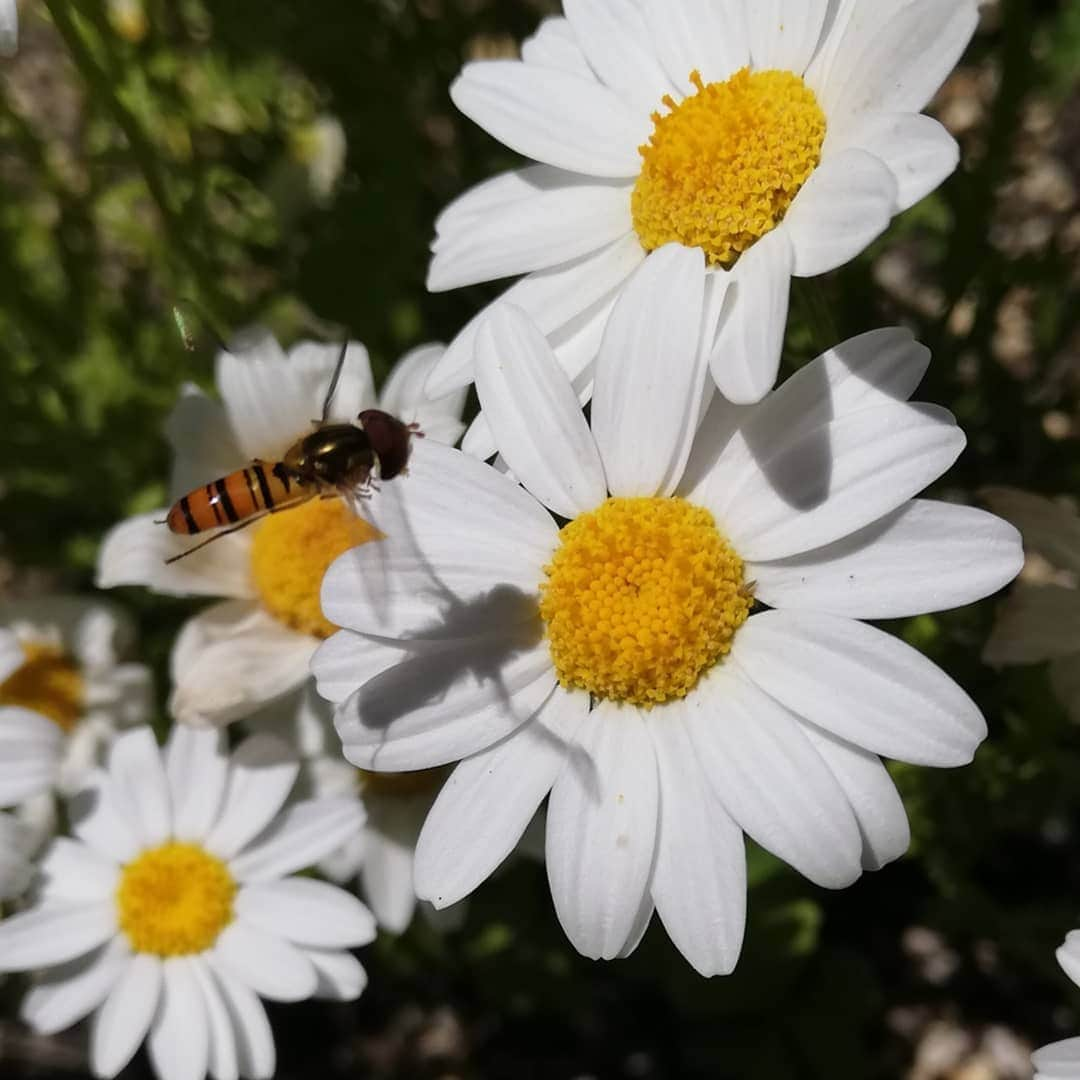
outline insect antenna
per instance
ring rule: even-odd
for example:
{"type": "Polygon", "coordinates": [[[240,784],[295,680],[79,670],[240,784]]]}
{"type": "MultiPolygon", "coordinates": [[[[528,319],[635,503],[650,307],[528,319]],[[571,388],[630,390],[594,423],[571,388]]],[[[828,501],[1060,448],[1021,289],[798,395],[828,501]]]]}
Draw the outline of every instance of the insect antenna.
{"type": "Polygon", "coordinates": [[[349,344],[347,340],[342,343],[341,351],[330,382],[324,402],[320,423],[324,425],[328,422],[330,408],[338,386],[343,369],[349,344]]]}

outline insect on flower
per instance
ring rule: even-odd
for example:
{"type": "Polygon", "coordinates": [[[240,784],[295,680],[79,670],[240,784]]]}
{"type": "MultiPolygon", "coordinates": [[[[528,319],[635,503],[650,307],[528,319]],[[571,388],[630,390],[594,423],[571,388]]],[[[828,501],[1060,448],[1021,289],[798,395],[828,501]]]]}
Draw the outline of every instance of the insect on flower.
{"type": "Polygon", "coordinates": [[[164,522],[174,534],[193,535],[212,529],[221,529],[212,536],[165,562],[172,563],[268,515],[300,505],[314,498],[366,497],[373,488],[375,475],[382,481],[393,479],[406,471],[413,436],[423,436],[416,423],[408,424],[379,409],[368,409],[358,413],[359,424],[328,422],[329,412],[345,360],[347,348],[344,344],[324,400],[321,419],[313,421],[314,431],[296,441],[278,462],[257,460],[184,495],[171,508],[164,522]]]}

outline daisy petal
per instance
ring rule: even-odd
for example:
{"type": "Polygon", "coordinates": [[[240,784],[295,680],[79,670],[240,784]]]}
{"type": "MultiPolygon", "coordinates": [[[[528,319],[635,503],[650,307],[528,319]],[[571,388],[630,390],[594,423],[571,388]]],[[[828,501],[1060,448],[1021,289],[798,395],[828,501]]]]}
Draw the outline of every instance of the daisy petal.
{"type": "Polygon", "coordinates": [[[26,662],[26,655],[18,638],[14,633],[0,626],[0,682],[6,681],[8,677],[21,667],[26,662]]]}
{"type": "Polygon", "coordinates": [[[1074,588],[1051,584],[1030,587],[1022,583],[1015,588],[1002,606],[990,638],[983,652],[983,660],[990,664],[1027,664],[1068,657],[1080,650],[1080,596],[1074,588]]]}
{"type": "Polygon", "coordinates": [[[833,270],[850,261],[885,231],[898,207],[897,181],[886,165],[877,157],[860,149],[847,149],[823,160],[796,196],[780,228],[787,232],[794,253],[793,274],[798,277],[813,277],[833,270]]]}
{"type": "Polygon", "coordinates": [[[363,826],[364,810],[354,797],[329,797],[296,803],[283,812],[258,840],[230,862],[230,869],[236,879],[245,883],[264,882],[289,875],[314,865],[344,843],[363,826]]]}
{"type": "Polygon", "coordinates": [[[1049,1044],[1032,1053],[1032,1063],[1038,1072],[1036,1080],[1072,1080],[1080,1075],[1080,1037],[1074,1037],[1049,1044]]]}
{"type": "Polygon", "coordinates": [[[68,814],[73,834],[96,852],[122,864],[131,861],[138,853],[142,845],[134,830],[134,824],[117,799],[111,780],[103,771],[95,771],[81,790],[68,803],[68,814]]]}
{"type": "Polygon", "coordinates": [[[742,0],[682,0],[678,4],[667,0],[639,0],[647,22],[654,47],[672,81],[684,95],[695,92],[688,74],[698,70],[706,84],[725,80],[750,62],[748,34],[742,0]]]}
{"type": "Polygon", "coordinates": [[[0,924],[0,971],[23,971],[63,963],[77,958],[101,945],[116,932],[115,905],[111,899],[90,904],[85,901],[58,903],[34,907],[11,916],[0,924]]]}
{"type": "Polygon", "coordinates": [[[515,645],[512,639],[499,642],[489,638],[464,640],[405,662],[366,683],[339,708],[335,721],[346,759],[359,767],[384,771],[409,771],[443,765],[477,753],[519,729],[547,699],[556,681],[549,652],[544,642],[527,649],[515,645]]]}
{"type": "Polygon", "coordinates": [[[186,383],[181,388],[181,395],[165,423],[165,435],[173,451],[173,463],[169,490],[171,499],[175,500],[209,481],[227,474],[243,461],[243,455],[236,443],[223,407],[219,402],[210,398],[196,384],[186,383]]]}
{"type": "Polygon", "coordinates": [[[270,1080],[276,1070],[276,1053],[272,1033],[265,1010],[257,995],[247,986],[224,971],[210,964],[211,973],[221,994],[233,1026],[240,1073],[249,1080],[270,1080]]]}
{"type": "Polygon", "coordinates": [[[459,451],[423,441],[414,450],[408,478],[379,494],[370,516],[388,539],[349,551],[332,564],[322,582],[323,613],[335,625],[385,638],[418,637],[433,640],[488,633],[503,623],[519,624],[535,616],[535,591],[557,539],[557,526],[545,508],[513,481],[459,451]]]}
{"type": "Polygon", "coordinates": [[[274,1001],[298,1001],[310,997],[316,989],[317,977],[311,962],[300,949],[285,940],[256,928],[242,920],[232,922],[219,936],[212,949],[206,956],[215,970],[222,970],[244,983],[262,997],[274,1001]]]}
{"type": "Polygon", "coordinates": [[[606,494],[603,468],[597,448],[569,379],[560,368],[544,336],[520,309],[503,303],[492,310],[478,332],[475,363],[477,393],[500,452],[510,468],[532,494],[560,516],[572,518],[602,502],[606,494]]]}
{"type": "Polygon", "coordinates": [[[863,843],[862,863],[864,870],[877,870],[904,854],[910,843],[910,830],[903,803],[887,770],[878,757],[807,723],[803,729],[843,789],[858,821],[863,843]]]}
{"type": "Polygon", "coordinates": [[[741,556],[755,562],[783,558],[832,543],[893,511],[939,477],[957,460],[966,440],[948,413],[933,406],[893,404],[851,413],[776,447],[775,454],[763,449],[761,462],[733,491],[726,506],[714,509],[741,556]]]}
{"type": "Polygon", "coordinates": [[[815,883],[827,888],[844,888],[861,874],[862,842],[856,818],[841,786],[807,737],[798,718],[727,664],[712,671],[696,693],[684,701],[686,724],[707,779],[732,818],[752,839],[815,883]]]}
{"type": "MultiPolygon", "coordinates": [[[[488,184],[481,187],[491,200],[480,216],[459,211],[449,220],[457,225],[442,224],[427,278],[427,290],[437,292],[541,270],[590,254],[633,231],[628,184],[589,178],[540,164],[499,178],[505,187],[493,192],[488,184]]],[[[473,192],[468,193],[470,209],[479,202],[473,192]]]]}
{"type": "Polygon", "coordinates": [[[448,445],[455,444],[465,429],[461,417],[468,391],[464,388],[435,399],[428,398],[424,389],[428,378],[445,352],[445,347],[436,343],[417,347],[404,354],[395,365],[382,388],[378,401],[381,408],[408,423],[417,423],[426,438],[448,445]]]}
{"type": "Polygon", "coordinates": [[[326,1000],[343,1001],[354,1001],[361,995],[368,982],[367,975],[361,963],[350,953],[315,949],[306,951],[306,955],[315,967],[319,981],[314,997],[326,1000]]]}
{"type": "Polygon", "coordinates": [[[290,444],[311,429],[312,419],[309,385],[298,365],[291,364],[273,336],[266,329],[256,328],[245,334],[232,351],[226,350],[219,353],[216,360],[216,381],[240,449],[247,459],[279,460],[290,444]]]}
{"type": "Polygon", "coordinates": [[[620,954],[636,925],[651,876],[656,842],[658,810],[658,788],[656,758],[646,726],[637,710],[601,702],[578,732],[550,796],[547,820],[546,855],[549,881],[557,916],[572,944],[586,957],[612,959],[620,954]]]}
{"type": "Polygon", "coordinates": [[[240,1070],[233,1022],[218,983],[207,964],[200,955],[191,959],[190,970],[199,991],[207,1019],[209,1040],[208,1047],[208,1071],[215,1080],[239,1080],[240,1070]]]}
{"type": "Polygon", "coordinates": [[[704,256],[700,250],[672,243],[652,253],[626,285],[607,324],[597,364],[592,410],[592,428],[612,494],[621,497],[665,495],[675,489],[696,430],[705,378],[705,360],[700,348],[705,282],[704,256]]]}
{"type": "Polygon", "coordinates": [[[959,162],[959,145],[941,124],[933,118],[917,114],[871,112],[859,116],[840,130],[830,128],[823,150],[824,158],[851,148],[864,150],[883,161],[895,178],[898,186],[898,211],[908,209],[938,187],[956,168],[959,162]]]}
{"type": "Polygon", "coordinates": [[[163,509],[151,513],[135,516],[117,525],[106,534],[98,557],[96,587],[103,589],[126,585],[142,585],[164,595],[246,597],[253,595],[249,561],[251,537],[242,533],[222,537],[201,550],[167,566],[165,560],[182,554],[194,546],[192,538],[171,533],[163,522],[167,512],[163,509]]]}
{"type": "Polygon", "coordinates": [[[38,868],[40,886],[43,897],[49,902],[90,902],[110,900],[116,888],[119,872],[118,867],[84,844],[64,837],[56,837],[45,851],[38,868]]]}
{"type": "Polygon", "coordinates": [[[541,68],[514,61],[469,62],[449,90],[456,108],[505,145],[538,162],[592,176],[614,178],[635,178],[640,167],[638,148],[648,135],[649,113],[636,111],[614,92],[592,79],[551,68],[541,68]]]}
{"type": "Polygon", "coordinates": [[[1080,574],[1080,519],[1075,510],[1064,504],[1030,492],[1002,487],[983,488],[979,494],[993,512],[1009,521],[1022,532],[1026,549],[1039,553],[1055,567],[1080,574]]]}
{"type": "Polygon", "coordinates": [[[135,954],[130,959],[123,973],[113,986],[103,1005],[95,1015],[90,1031],[90,1063],[95,1076],[110,1078],[119,1073],[134,1055],[147,1032],[158,1007],[163,981],[163,965],[160,958],[146,954],[135,954]]]}
{"type": "Polygon", "coordinates": [[[555,68],[573,73],[583,77],[592,77],[592,72],[567,19],[549,16],[542,20],[536,32],[521,44],[521,57],[525,63],[543,67],[555,68]]]}
{"type": "Polygon", "coordinates": [[[774,608],[815,611],[861,619],[899,618],[959,607],[997,592],[1018,574],[1024,561],[1020,534],[1003,520],[975,508],[915,498],[887,516],[829,545],[788,559],[746,565],[746,577],[756,582],[754,597],[774,608]]]}
{"type": "MultiPolygon", "coordinates": [[[[303,341],[289,349],[288,365],[303,384],[307,425],[321,418],[333,377],[341,359],[342,343],[303,341]]],[[[369,355],[365,345],[352,341],[345,343],[346,352],[333,397],[330,401],[327,421],[339,423],[353,423],[361,410],[376,405],[376,396],[369,355]]],[[[306,433],[306,426],[297,432],[298,436],[306,433]]]]}
{"type": "Polygon", "coordinates": [[[1055,952],[1055,956],[1066,975],[1076,984],[1080,986],[1080,931],[1074,930],[1068,933],[1064,942],[1055,952]]]}
{"type": "Polygon", "coordinates": [[[546,336],[565,329],[617,289],[643,260],[645,254],[635,234],[631,233],[598,251],[563,266],[535,272],[517,282],[467,324],[450,345],[428,380],[427,393],[435,398],[472,382],[476,330],[493,305],[510,303],[524,310],[546,336]]]}
{"type": "Polygon", "coordinates": [[[349,697],[356,689],[377,675],[414,655],[408,643],[390,643],[350,631],[340,631],[325,641],[314,655],[311,668],[319,695],[330,703],[339,704],[349,697]]]}
{"type": "Polygon", "coordinates": [[[232,601],[209,608],[187,621],[173,649],[173,688],[169,709],[180,722],[200,726],[225,724],[248,715],[301,686],[308,680],[310,660],[317,640],[283,625],[261,607],[245,601],[232,601]]]}
{"type": "Polygon", "coordinates": [[[227,785],[221,810],[204,843],[206,849],[222,859],[230,859],[240,851],[276,817],[293,787],[299,774],[300,766],[293,748],[274,736],[259,734],[247,738],[232,755],[229,765],[227,785]]]}
{"type": "Polygon", "coordinates": [[[707,977],[733,972],[742,946],[746,908],[746,859],[742,831],[733,821],[709,785],[682,718],[682,705],[656,710],[647,720],[657,758],[660,788],[660,813],[656,860],[651,892],[661,919],[674,944],[697,972],[707,977]]]}
{"type": "Polygon", "coordinates": [[[912,0],[908,3],[891,5],[877,17],[861,17],[855,12],[841,29],[843,36],[838,42],[825,81],[812,86],[832,125],[863,112],[920,112],[954,68],[972,36],[979,20],[975,0],[943,4],[938,0],[912,0]]]}
{"type": "Polygon", "coordinates": [[[416,906],[416,895],[414,887],[414,851],[428,802],[418,806],[415,800],[404,800],[405,805],[387,806],[377,815],[379,827],[370,828],[363,839],[365,845],[360,874],[364,898],[370,905],[380,926],[392,934],[402,934],[411,924],[416,906]]]}
{"type": "Polygon", "coordinates": [[[109,749],[107,766],[115,797],[119,807],[127,813],[133,829],[144,846],[155,846],[164,842],[171,836],[172,818],[167,781],[160,751],[153,733],[149,727],[141,727],[119,735],[109,749]]]}
{"type": "Polygon", "coordinates": [[[499,744],[460,763],[443,786],[430,811],[416,846],[415,886],[417,895],[442,909],[462,899],[488,878],[513,850],[564,765],[576,731],[589,712],[588,694],[557,689],[533,720],[499,744]]]}
{"type": "Polygon", "coordinates": [[[949,767],[967,764],[986,734],[986,724],[976,705],[940,668],[907,644],[875,628],[850,619],[817,614],[773,610],[754,615],[737,633],[730,659],[770,695],[816,725],[874,753],[915,764],[949,767]]]}
{"type": "Polygon", "coordinates": [[[149,1057],[160,1080],[204,1080],[208,1066],[210,1031],[204,1000],[189,957],[174,957],[163,960],[162,992],[147,1042],[149,1057]]]}
{"type": "Polygon", "coordinates": [[[813,56],[820,38],[829,0],[756,0],[746,5],[750,45],[755,69],[759,71],[780,69],[802,74],[813,56]]]}
{"type": "Polygon", "coordinates": [[[638,5],[632,0],[564,0],[563,8],[585,56],[601,82],[615,90],[634,109],[649,115],[673,89],[655,55],[647,26],[638,5]]]}
{"type": "Polygon", "coordinates": [[[732,272],[723,316],[710,359],[713,377],[722,394],[735,404],[751,404],[760,401],[776,382],[787,320],[794,255],[787,231],[775,229],[749,248],[732,272]]]}
{"type": "Polygon", "coordinates": [[[20,1013],[23,1020],[39,1035],[51,1035],[66,1029],[88,1015],[102,1003],[129,963],[130,951],[123,939],[117,935],[101,948],[75,961],[50,969],[27,993],[23,1000],[20,1013]]]}
{"type": "Polygon", "coordinates": [[[329,883],[305,878],[291,878],[283,880],[245,885],[237,894],[235,908],[237,915],[250,925],[301,946],[316,948],[350,948],[369,944],[376,936],[375,922],[370,912],[356,897],[329,883]]]}
{"type": "Polygon", "coordinates": [[[176,724],[171,731],[165,753],[166,770],[173,810],[173,835],[177,840],[202,840],[218,818],[228,779],[228,756],[223,752],[221,731],[198,729],[182,724],[176,724]]]}

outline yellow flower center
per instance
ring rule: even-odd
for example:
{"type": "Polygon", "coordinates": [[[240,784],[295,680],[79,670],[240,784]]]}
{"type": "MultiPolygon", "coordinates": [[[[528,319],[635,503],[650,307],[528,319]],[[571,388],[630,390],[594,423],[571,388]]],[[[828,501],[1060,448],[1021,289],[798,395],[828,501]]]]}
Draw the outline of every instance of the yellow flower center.
{"type": "Polygon", "coordinates": [[[82,714],[85,701],[85,688],[82,676],[75,664],[56,645],[24,644],[25,662],[0,684],[0,706],[18,706],[32,710],[51,719],[66,732],[73,730],[82,714]]]}
{"type": "Polygon", "coordinates": [[[704,671],[729,652],[733,636],[749,614],[753,597],[743,582],[743,563],[718,530],[710,512],[678,498],[610,498],[597,509],[580,516],[563,529],[559,548],[547,568],[540,605],[555,666],[563,686],[585,689],[596,696],[649,707],[688,694],[704,671]]]}
{"type": "Polygon", "coordinates": [[[233,901],[237,887],[225,864],[196,845],[188,843],[171,842],[145,851],[123,868],[116,896],[120,926],[135,951],[166,957],[188,955],[205,951],[212,946],[221,932],[233,920],[233,901]]]}
{"type": "Polygon", "coordinates": [[[441,785],[449,774],[449,768],[438,767],[430,769],[399,773],[380,773],[361,769],[357,770],[362,793],[385,797],[403,798],[433,791],[441,785]]]}
{"type": "Polygon", "coordinates": [[[264,605],[275,618],[291,628],[314,637],[327,638],[338,629],[323,616],[320,600],[321,582],[330,564],[347,551],[379,537],[378,531],[363,519],[356,516],[341,499],[314,499],[299,506],[272,514],[257,526],[251,553],[251,566],[255,584],[264,605]]]}
{"type": "Polygon", "coordinates": [[[827,122],[813,92],[793,72],[776,70],[756,72],[744,68],[724,82],[705,85],[696,70],[690,77],[698,91],[678,104],[667,95],[663,100],[670,113],[653,113],[654,132],[642,150],[643,166],[631,197],[634,227],[645,250],[651,251],[672,241],[704,250],[710,265],[731,266],[741,254],[780,222],[796,195],[819,163],[827,122]]]}

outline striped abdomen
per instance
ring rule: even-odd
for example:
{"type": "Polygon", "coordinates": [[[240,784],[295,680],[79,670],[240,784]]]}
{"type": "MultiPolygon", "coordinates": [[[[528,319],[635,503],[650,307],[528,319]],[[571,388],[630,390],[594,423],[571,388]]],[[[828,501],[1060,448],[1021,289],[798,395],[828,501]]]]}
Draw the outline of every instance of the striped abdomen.
{"type": "Polygon", "coordinates": [[[296,479],[289,476],[281,463],[255,461],[251,465],[205,485],[190,492],[175,503],[168,513],[167,524],[171,532],[190,535],[222,526],[233,525],[296,499],[304,494],[296,479]]]}

